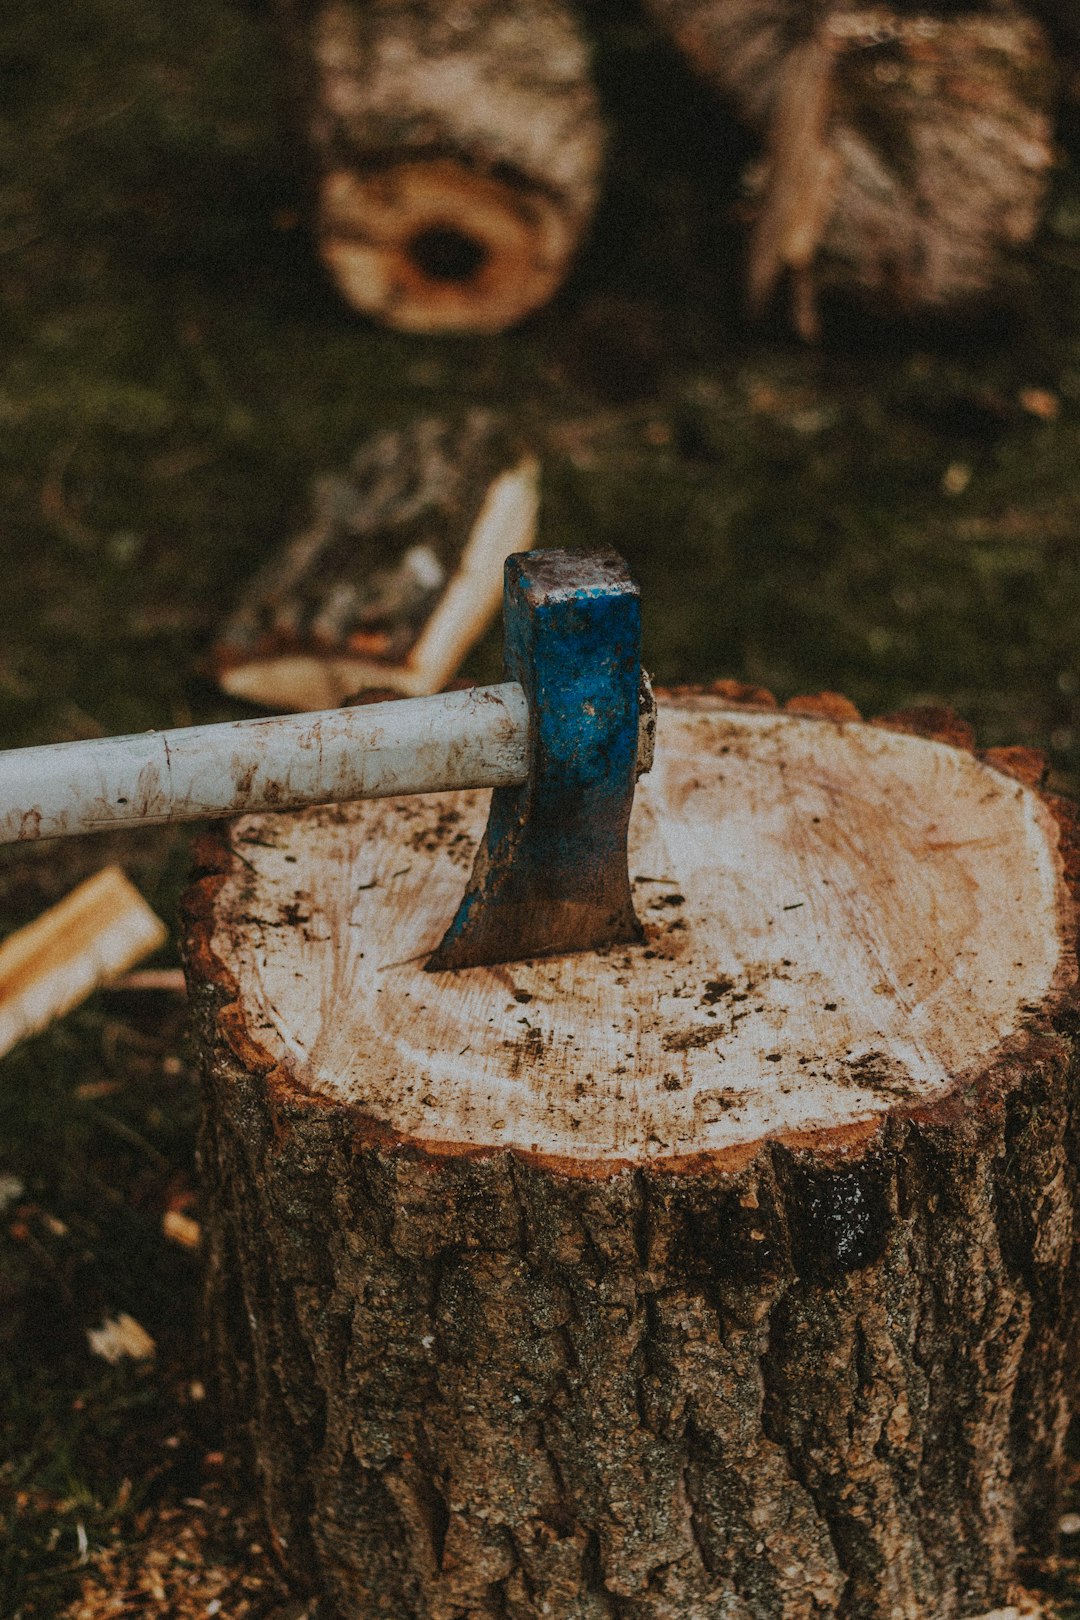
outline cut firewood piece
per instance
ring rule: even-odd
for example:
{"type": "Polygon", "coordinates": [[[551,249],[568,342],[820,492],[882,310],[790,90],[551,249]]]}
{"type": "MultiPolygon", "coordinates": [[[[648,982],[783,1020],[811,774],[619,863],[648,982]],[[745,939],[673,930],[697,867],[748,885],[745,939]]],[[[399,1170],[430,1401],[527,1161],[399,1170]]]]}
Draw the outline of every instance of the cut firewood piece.
{"type": "Polygon", "coordinates": [[[113,1365],[127,1359],[142,1361],[151,1359],[156,1353],[155,1341],[136,1319],[122,1311],[114,1318],[107,1318],[98,1329],[87,1329],[86,1335],[90,1351],[113,1365]]]}
{"type": "Polygon", "coordinates": [[[687,692],[660,698],[654,770],[640,781],[629,832],[630,871],[646,935],[642,945],[433,976],[424,967],[465,887],[487,806],[477,791],[246,819],[203,842],[201,872],[188,897],[186,951],[205,1079],[204,1165],[211,1324],[225,1385],[245,1403],[271,1536],[298,1580],[317,1582],[332,1618],[598,1620],[615,1612],[643,1620],[955,1620],[1014,1615],[1018,1550],[1052,1548],[1077,1393],[1080,1052],[1076,1020],[1076,812],[948,740],[940,713],[907,714],[899,731],[860,722],[834,693],[801,713],[687,692]]]}
{"type": "Polygon", "coordinates": [[[312,523],[252,580],[211,654],[211,667],[227,693],[276,710],[308,710],[332,707],[370,687],[413,697],[436,692],[452,679],[464,658],[498,613],[505,557],[535,544],[539,478],[538,463],[497,420],[478,410],[453,424],[426,418],[404,431],[382,431],[358,450],[347,473],[316,481],[312,523]]]}
{"type": "Polygon", "coordinates": [[[198,1249],[201,1236],[201,1227],[196,1219],[178,1210],[169,1209],[164,1212],[162,1219],[162,1231],[167,1240],[181,1247],[192,1250],[198,1249]]]}
{"type": "Polygon", "coordinates": [[[417,332],[502,330],[546,302],[561,284],[596,205],[604,141],[597,100],[589,74],[589,54],[572,10],[560,0],[462,0],[450,7],[439,0],[278,0],[317,171],[319,249],[340,291],[353,306],[396,327],[417,332]]]}
{"type": "Polygon", "coordinates": [[[161,947],[168,938],[167,929],[118,867],[110,867],[91,877],[36,920],[0,943],[0,1056],[20,1040],[39,1031],[90,995],[95,989],[121,975],[161,947]]]}
{"type": "Polygon", "coordinates": [[[803,0],[647,0],[652,10],[699,69],[761,134],[766,151],[749,179],[756,212],[748,259],[748,299],[757,312],[786,281],[795,328],[808,340],[818,334],[818,294],[833,287],[857,294],[875,311],[954,312],[999,295],[1011,279],[1018,255],[1039,227],[1054,159],[1051,111],[1058,76],[1046,33],[1028,11],[1008,0],[975,0],[958,11],[953,4],[855,5],[839,0],[812,7],[803,0]]]}

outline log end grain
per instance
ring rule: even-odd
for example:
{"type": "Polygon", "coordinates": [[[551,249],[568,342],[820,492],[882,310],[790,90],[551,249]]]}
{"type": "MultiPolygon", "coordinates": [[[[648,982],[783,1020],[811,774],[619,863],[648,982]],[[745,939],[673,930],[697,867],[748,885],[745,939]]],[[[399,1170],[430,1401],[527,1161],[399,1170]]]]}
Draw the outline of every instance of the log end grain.
{"type": "Polygon", "coordinates": [[[319,249],[341,293],[353,307],[403,330],[495,332],[516,323],[548,300],[563,280],[596,204],[604,138],[585,42],[572,12],[559,0],[535,0],[527,6],[472,0],[455,7],[401,0],[361,6],[353,0],[325,0],[298,13],[293,0],[279,0],[296,76],[307,87],[302,98],[317,177],[319,249]]]}
{"type": "Polygon", "coordinates": [[[320,184],[320,251],[342,295],[356,308],[403,330],[419,333],[446,331],[496,332],[515,324],[549,300],[563,280],[578,237],[561,209],[541,194],[523,195],[520,188],[449,158],[399,163],[377,174],[332,171],[320,184]]]}
{"type": "Polygon", "coordinates": [[[423,971],[465,884],[484,817],[485,795],[467,793],[317,810],[296,821],[252,818],[236,824],[232,846],[246,858],[217,896],[211,952],[230,966],[269,1063],[306,1092],[355,1108],[429,1151],[514,1149],[577,1169],[671,1161],[705,1163],[770,1137],[837,1131],[884,1117],[897,1105],[931,1108],[994,1062],[1075,979],[1070,898],[1061,873],[1056,822],[1037,794],[957,748],[892,730],[798,715],[729,711],[707,695],[662,708],[655,768],[639,785],[631,829],[630,872],[646,945],[432,977],[423,971]]]}

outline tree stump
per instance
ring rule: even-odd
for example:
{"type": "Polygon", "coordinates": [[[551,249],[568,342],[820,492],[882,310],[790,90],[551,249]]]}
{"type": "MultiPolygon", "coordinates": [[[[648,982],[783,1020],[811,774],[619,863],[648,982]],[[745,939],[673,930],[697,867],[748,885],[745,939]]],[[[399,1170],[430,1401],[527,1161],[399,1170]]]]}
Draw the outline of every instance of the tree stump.
{"type": "Polygon", "coordinates": [[[610,1620],[959,1620],[1007,1602],[1019,1552],[1053,1538],[1065,1430],[1076,1391],[1078,1128],[1074,898],[1080,860],[1073,812],[1038,788],[1038,759],[1020,749],[975,756],[962,729],[930,713],[863,725],[842,700],[812,700],[784,713],[724,691],[670,693],[660,705],[656,767],[638,786],[629,870],[647,941],[604,953],[433,976],[423,971],[469,876],[485,795],[471,792],[243,819],[207,842],[188,900],[188,963],[204,1066],[210,1317],[222,1379],[247,1412],[273,1544],[299,1581],[317,1583],[335,1615],[410,1620],[610,1620]]]}
{"type": "Polygon", "coordinates": [[[407,331],[497,331],[518,321],[550,298],[562,282],[596,203],[604,142],[601,118],[589,71],[589,54],[573,13],[561,0],[461,0],[455,5],[419,0],[277,0],[300,114],[317,168],[319,249],[340,291],[354,307],[407,331]]]}

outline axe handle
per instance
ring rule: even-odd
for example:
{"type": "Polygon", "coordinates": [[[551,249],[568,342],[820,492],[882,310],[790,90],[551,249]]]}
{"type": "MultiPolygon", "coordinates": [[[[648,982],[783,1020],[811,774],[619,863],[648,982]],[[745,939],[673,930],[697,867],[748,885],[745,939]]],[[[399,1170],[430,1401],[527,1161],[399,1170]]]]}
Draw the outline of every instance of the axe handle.
{"type": "Polygon", "coordinates": [[[389,703],[20,749],[0,754],[0,843],[61,837],[116,828],[228,817],[244,813],[432,791],[517,785],[526,780],[529,716],[525,693],[516,681],[389,703]]]}

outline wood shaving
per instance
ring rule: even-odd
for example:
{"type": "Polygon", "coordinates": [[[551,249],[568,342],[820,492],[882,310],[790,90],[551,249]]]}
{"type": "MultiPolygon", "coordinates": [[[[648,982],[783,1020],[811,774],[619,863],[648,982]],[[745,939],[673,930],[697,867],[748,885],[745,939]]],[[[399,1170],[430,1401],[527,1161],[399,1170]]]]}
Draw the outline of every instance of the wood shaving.
{"type": "Polygon", "coordinates": [[[154,1340],[138,1322],[127,1313],[120,1313],[116,1318],[107,1318],[100,1329],[87,1329],[87,1338],[91,1352],[114,1365],[124,1359],[147,1360],[154,1356],[156,1347],[154,1340]]]}
{"type": "Polygon", "coordinates": [[[167,1240],[189,1250],[195,1250],[199,1247],[201,1230],[199,1222],[177,1210],[167,1210],[162,1216],[162,1231],[167,1240]]]}

